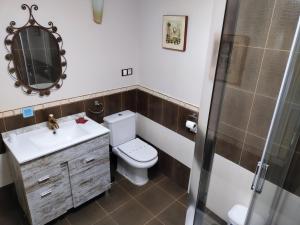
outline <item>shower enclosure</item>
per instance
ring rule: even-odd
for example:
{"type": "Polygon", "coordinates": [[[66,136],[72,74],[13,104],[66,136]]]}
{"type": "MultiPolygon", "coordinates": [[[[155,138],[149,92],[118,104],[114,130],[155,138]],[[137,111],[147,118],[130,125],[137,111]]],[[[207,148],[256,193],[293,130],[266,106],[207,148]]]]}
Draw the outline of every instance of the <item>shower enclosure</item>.
{"type": "Polygon", "coordinates": [[[255,225],[300,225],[300,87],[300,0],[228,0],[225,15],[212,94],[208,92],[203,93],[203,98],[212,98],[209,116],[206,121],[205,115],[199,117],[199,131],[197,135],[190,193],[190,204],[187,215],[194,218],[192,222],[187,220],[186,224],[208,225],[225,224],[228,220],[227,213],[234,204],[244,204],[248,209],[244,224],[255,225]]]}

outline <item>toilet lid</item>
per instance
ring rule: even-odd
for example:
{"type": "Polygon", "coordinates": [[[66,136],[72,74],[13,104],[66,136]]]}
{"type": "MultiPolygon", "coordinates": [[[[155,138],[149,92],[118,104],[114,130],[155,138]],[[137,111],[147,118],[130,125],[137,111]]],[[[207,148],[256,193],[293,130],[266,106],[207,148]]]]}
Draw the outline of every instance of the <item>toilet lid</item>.
{"type": "Polygon", "coordinates": [[[118,147],[119,150],[126,155],[132,159],[136,161],[143,162],[147,162],[152,160],[156,158],[157,156],[157,150],[148,144],[137,138],[130,141],[119,146],[118,147]]]}

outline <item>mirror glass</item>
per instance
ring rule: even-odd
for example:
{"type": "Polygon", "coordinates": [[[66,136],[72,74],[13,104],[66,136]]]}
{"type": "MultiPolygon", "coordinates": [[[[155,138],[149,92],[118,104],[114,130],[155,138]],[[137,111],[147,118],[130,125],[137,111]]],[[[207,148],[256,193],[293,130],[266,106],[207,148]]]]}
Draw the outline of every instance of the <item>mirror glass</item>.
{"type": "Polygon", "coordinates": [[[34,26],[30,26],[22,29],[13,37],[12,42],[12,49],[13,59],[18,78],[24,86],[28,86],[33,89],[38,90],[47,89],[53,87],[59,80],[62,72],[61,59],[59,52],[59,46],[56,39],[54,35],[47,30],[40,27],[34,26]]]}

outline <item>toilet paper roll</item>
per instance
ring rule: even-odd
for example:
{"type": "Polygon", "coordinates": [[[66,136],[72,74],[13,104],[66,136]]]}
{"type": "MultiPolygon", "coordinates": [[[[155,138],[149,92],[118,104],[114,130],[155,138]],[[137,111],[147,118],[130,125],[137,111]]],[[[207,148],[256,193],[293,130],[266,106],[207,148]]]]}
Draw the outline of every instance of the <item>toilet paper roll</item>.
{"type": "Polygon", "coordinates": [[[197,124],[195,122],[187,120],[186,123],[186,128],[187,128],[191,131],[196,132],[197,128],[197,124]]]}

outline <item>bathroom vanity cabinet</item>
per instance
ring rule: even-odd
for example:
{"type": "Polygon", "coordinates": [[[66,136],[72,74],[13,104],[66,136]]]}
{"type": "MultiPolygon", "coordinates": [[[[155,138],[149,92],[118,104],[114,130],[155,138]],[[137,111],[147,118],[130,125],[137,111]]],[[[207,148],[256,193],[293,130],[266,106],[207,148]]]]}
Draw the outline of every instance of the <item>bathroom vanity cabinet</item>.
{"type": "Polygon", "coordinates": [[[82,143],[77,144],[59,151],[22,164],[17,161],[13,154],[9,150],[9,157],[11,162],[12,172],[19,201],[20,204],[26,214],[32,225],[43,225],[58,217],[66,212],[70,209],[78,206],[109,189],[111,184],[110,177],[109,148],[109,135],[105,134],[82,143]]]}

